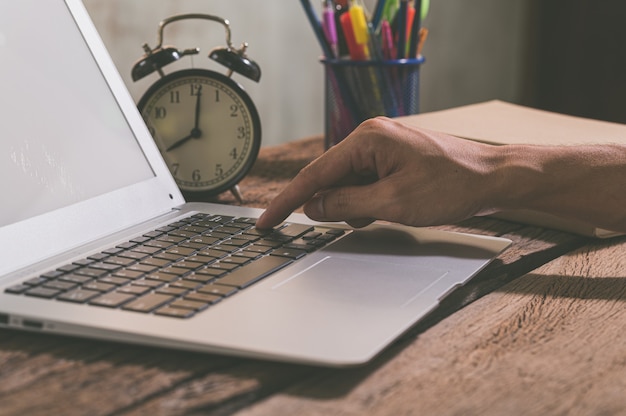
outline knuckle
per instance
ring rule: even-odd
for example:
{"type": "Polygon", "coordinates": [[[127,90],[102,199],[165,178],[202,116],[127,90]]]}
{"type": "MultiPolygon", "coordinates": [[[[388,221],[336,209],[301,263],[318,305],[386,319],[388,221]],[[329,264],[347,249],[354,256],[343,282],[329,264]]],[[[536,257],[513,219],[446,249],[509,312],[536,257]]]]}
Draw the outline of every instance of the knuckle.
{"type": "Polygon", "coordinates": [[[330,210],[337,215],[340,215],[345,212],[348,211],[351,206],[351,199],[349,194],[343,190],[338,190],[334,195],[330,202],[331,202],[330,210]]]}

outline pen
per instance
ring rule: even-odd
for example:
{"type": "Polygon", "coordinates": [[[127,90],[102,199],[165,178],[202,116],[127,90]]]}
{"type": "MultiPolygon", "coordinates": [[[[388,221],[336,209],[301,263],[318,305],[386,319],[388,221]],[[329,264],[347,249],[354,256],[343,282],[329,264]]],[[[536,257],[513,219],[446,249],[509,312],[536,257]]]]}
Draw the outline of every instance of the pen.
{"type": "Polygon", "coordinates": [[[338,43],[339,57],[341,57],[349,54],[348,48],[344,34],[341,25],[341,17],[343,14],[348,12],[348,4],[347,0],[335,0],[335,26],[337,31],[338,43]]]}
{"type": "Polygon", "coordinates": [[[428,29],[424,27],[423,26],[420,30],[419,35],[419,41],[417,51],[417,57],[421,56],[421,52],[425,41],[426,41],[428,34],[428,29]]]}
{"type": "Polygon", "coordinates": [[[406,29],[405,43],[404,58],[412,58],[409,54],[410,45],[411,39],[411,33],[413,25],[415,14],[416,14],[415,9],[411,1],[409,1],[407,6],[406,29]]]}
{"type": "Polygon", "coordinates": [[[392,23],[399,7],[399,0],[387,0],[384,6],[383,12],[382,19],[386,20],[391,23],[389,24],[393,27],[392,23]]]}
{"type": "Polygon", "coordinates": [[[408,8],[408,0],[400,0],[400,7],[397,14],[398,23],[397,28],[397,35],[398,39],[397,48],[397,59],[405,59],[406,35],[407,18],[408,8]]]}
{"type": "Polygon", "coordinates": [[[301,4],[309,21],[311,26],[318,41],[322,49],[324,56],[328,58],[333,58],[333,53],[328,43],[325,38],[320,22],[317,17],[310,1],[311,0],[300,0],[301,4]]]}
{"type": "Polygon", "coordinates": [[[387,20],[383,20],[381,24],[381,29],[382,47],[383,55],[384,59],[389,60],[395,59],[397,52],[394,45],[393,36],[390,24],[387,20]]]}
{"type": "Polygon", "coordinates": [[[372,26],[374,30],[375,31],[376,31],[381,23],[381,21],[383,14],[387,1],[388,0],[377,0],[377,1],[371,21],[372,26]]]}
{"type": "Polygon", "coordinates": [[[355,40],[357,44],[361,47],[365,56],[365,59],[369,59],[370,55],[369,46],[369,34],[368,25],[363,6],[358,1],[353,1],[349,9],[350,18],[355,40]]]}
{"type": "Polygon", "coordinates": [[[368,57],[363,48],[361,44],[360,46],[356,40],[354,32],[350,14],[348,13],[342,14],[340,19],[341,25],[351,59],[356,61],[359,60],[367,60],[368,57]]]}
{"type": "Polygon", "coordinates": [[[339,57],[338,40],[335,19],[335,14],[332,0],[326,0],[323,5],[322,20],[322,25],[325,36],[335,59],[339,57]]]}
{"type": "Polygon", "coordinates": [[[418,53],[418,46],[420,42],[420,32],[422,9],[422,0],[414,0],[414,11],[415,11],[413,19],[411,26],[410,41],[409,49],[408,58],[413,59],[417,57],[418,53]]]}

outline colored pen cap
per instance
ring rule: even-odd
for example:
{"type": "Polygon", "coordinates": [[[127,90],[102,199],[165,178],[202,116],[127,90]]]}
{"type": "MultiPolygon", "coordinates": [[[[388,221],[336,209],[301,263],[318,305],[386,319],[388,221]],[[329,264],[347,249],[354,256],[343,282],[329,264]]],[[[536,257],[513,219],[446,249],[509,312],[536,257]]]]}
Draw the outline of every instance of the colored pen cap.
{"type": "Polygon", "coordinates": [[[366,44],[359,44],[356,40],[351,20],[351,17],[349,13],[345,13],[340,16],[340,21],[350,56],[351,60],[365,60],[369,59],[368,53],[369,52],[365,50],[366,44]]]}
{"type": "Polygon", "coordinates": [[[366,19],[363,7],[355,3],[350,7],[349,11],[356,42],[360,44],[367,44],[369,40],[367,19],[366,19]]]}

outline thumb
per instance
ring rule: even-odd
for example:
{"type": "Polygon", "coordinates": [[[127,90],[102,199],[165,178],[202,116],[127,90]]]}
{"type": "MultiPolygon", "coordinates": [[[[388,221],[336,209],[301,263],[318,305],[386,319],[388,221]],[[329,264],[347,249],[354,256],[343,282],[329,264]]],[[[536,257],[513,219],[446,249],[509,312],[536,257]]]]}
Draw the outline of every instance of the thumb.
{"type": "Polygon", "coordinates": [[[352,220],[378,218],[377,214],[380,206],[380,193],[377,198],[376,187],[373,185],[334,188],[317,194],[304,205],[304,211],[307,216],[316,221],[348,221],[352,220]]]}

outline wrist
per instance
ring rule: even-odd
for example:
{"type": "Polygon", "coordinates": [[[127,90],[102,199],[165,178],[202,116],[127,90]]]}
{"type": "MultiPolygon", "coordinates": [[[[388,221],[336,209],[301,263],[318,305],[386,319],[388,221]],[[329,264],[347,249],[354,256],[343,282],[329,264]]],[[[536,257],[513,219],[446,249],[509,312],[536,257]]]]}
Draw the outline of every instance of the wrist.
{"type": "Polygon", "coordinates": [[[489,173],[490,183],[487,201],[487,207],[493,212],[516,209],[537,209],[538,201],[542,199],[544,194],[549,194],[556,184],[552,183],[553,176],[547,175],[546,169],[552,153],[546,148],[536,146],[514,145],[505,145],[503,146],[494,146],[490,156],[489,164],[490,168],[489,173]]]}

